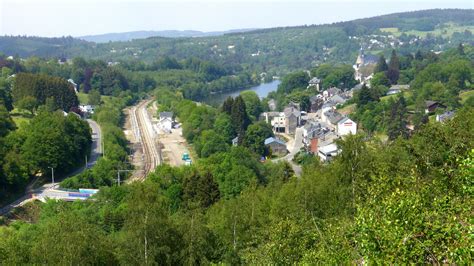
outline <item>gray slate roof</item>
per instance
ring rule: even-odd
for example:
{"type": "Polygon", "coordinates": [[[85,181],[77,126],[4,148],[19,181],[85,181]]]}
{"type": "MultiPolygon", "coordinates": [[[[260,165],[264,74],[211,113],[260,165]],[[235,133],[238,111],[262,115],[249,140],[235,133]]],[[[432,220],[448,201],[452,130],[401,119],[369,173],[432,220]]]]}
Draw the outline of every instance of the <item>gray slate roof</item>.
{"type": "Polygon", "coordinates": [[[318,84],[322,82],[321,81],[319,78],[315,77],[313,77],[309,82],[310,85],[314,84],[318,84]]]}
{"type": "Polygon", "coordinates": [[[301,114],[302,113],[298,109],[293,106],[289,106],[284,109],[285,118],[286,117],[291,117],[289,116],[294,115],[295,117],[299,117],[301,114]]]}
{"type": "Polygon", "coordinates": [[[336,95],[332,96],[327,100],[333,102],[337,104],[342,104],[346,102],[347,100],[342,97],[339,95],[336,95]]]}
{"type": "Polygon", "coordinates": [[[327,88],[327,92],[331,95],[336,95],[341,93],[342,91],[342,90],[336,87],[332,87],[328,89],[327,88]]]}
{"type": "Polygon", "coordinates": [[[405,90],[410,89],[410,85],[393,85],[388,89],[391,90],[405,90]]]}
{"type": "Polygon", "coordinates": [[[160,112],[159,116],[160,116],[161,119],[165,118],[169,118],[172,119],[173,117],[173,112],[160,112]]]}
{"type": "Polygon", "coordinates": [[[325,113],[325,114],[328,119],[329,120],[331,124],[337,124],[343,117],[339,112],[332,110],[330,110],[325,113]]]}
{"type": "Polygon", "coordinates": [[[268,137],[270,138],[265,139],[264,144],[267,145],[271,144],[271,143],[275,142],[279,144],[284,145],[286,146],[285,142],[279,139],[272,137],[268,137]]]}

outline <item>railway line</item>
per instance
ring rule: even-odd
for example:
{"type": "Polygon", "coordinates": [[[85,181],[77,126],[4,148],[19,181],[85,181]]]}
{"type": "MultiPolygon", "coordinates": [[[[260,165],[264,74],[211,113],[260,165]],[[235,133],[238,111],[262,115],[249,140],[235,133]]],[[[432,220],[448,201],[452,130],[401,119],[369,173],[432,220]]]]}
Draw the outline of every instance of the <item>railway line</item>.
{"type": "Polygon", "coordinates": [[[156,137],[157,135],[151,123],[149,115],[147,111],[147,105],[153,100],[144,100],[136,106],[131,109],[131,121],[133,133],[136,139],[142,146],[144,157],[144,171],[141,171],[141,178],[144,179],[148,173],[154,170],[157,166],[161,164],[162,158],[160,150],[157,144],[156,137]]]}

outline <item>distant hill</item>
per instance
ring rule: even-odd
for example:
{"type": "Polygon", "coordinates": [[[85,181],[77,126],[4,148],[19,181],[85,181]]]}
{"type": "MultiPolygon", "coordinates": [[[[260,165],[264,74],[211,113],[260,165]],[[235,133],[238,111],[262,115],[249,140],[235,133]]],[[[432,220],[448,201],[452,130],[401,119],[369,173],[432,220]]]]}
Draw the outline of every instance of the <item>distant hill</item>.
{"type": "Polygon", "coordinates": [[[201,32],[203,31],[185,30],[181,31],[177,30],[151,31],[137,31],[118,33],[110,33],[95,35],[91,35],[76,37],[80,39],[91,42],[100,43],[112,42],[123,41],[130,41],[136,39],[143,39],[151,37],[181,38],[188,37],[201,37],[218,36],[231,33],[239,33],[251,31],[256,29],[235,29],[233,30],[223,31],[201,32]]]}
{"type": "Polygon", "coordinates": [[[430,51],[442,51],[456,46],[461,43],[474,45],[474,9],[436,9],[398,13],[329,24],[261,29],[249,31],[241,30],[207,33],[195,31],[165,31],[160,33],[168,37],[157,36],[147,37],[158,32],[141,32],[119,33],[112,38],[132,40],[107,42],[112,36],[93,37],[95,42],[69,37],[57,38],[48,38],[17,36],[8,36],[0,37],[0,52],[9,55],[49,57],[58,57],[72,58],[78,56],[109,61],[134,62],[138,60],[147,63],[152,63],[165,57],[169,57],[179,60],[189,59],[194,57],[228,66],[239,66],[256,74],[264,72],[270,75],[280,75],[299,69],[307,69],[325,63],[354,63],[361,48],[368,54],[377,55],[384,52],[388,57],[392,49],[396,49],[400,54],[414,53],[419,50],[430,51]]]}

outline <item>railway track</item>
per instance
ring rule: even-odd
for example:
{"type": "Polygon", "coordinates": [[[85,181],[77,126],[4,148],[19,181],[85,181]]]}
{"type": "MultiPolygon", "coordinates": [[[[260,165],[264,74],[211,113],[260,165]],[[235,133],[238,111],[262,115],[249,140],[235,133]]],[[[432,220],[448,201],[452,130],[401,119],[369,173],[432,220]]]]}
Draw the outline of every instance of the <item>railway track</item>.
{"type": "Polygon", "coordinates": [[[146,107],[153,100],[144,100],[131,110],[131,116],[133,131],[138,142],[142,145],[144,157],[144,171],[141,172],[142,176],[140,176],[144,179],[148,173],[154,170],[161,162],[161,154],[157,144],[156,138],[156,134],[151,123],[146,107]]]}

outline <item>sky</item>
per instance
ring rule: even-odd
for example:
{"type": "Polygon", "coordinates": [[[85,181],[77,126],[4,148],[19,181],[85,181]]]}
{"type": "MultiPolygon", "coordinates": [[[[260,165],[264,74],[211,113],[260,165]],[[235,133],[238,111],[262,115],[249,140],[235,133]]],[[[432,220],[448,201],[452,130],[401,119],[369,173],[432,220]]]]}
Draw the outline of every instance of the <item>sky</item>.
{"type": "Polygon", "coordinates": [[[298,0],[294,1],[284,0],[199,0],[195,1],[187,0],[34,0],[0,0],[0,35],[22,35],[51,37],[58,36],[79,36],[118,32],[145,30],[185,30],[218,31],[233,29],[256,28],[263,28],[330,23],[398,12],[438,8],[453,8],[474,9],[474,0],[454,0],[450,1],[430,0],[366,0],[362,1],[354,0],[298,0]]]}

